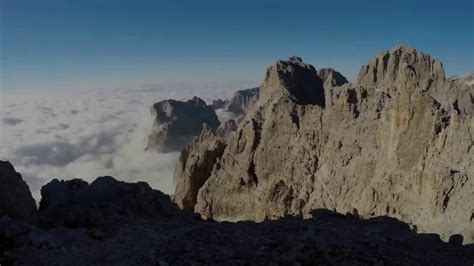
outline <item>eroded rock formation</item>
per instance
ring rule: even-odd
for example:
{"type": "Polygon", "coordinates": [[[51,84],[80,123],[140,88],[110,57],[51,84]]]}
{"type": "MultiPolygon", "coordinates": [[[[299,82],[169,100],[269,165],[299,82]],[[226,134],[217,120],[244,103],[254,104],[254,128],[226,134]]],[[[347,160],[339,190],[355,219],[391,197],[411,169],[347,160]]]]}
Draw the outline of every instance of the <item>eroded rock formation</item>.
{"type": "Polygon", "coordinates": [[[195,210],[204,217],[230,221],[275,219],[287,215],[308,215],[313,209],[326,208],[344,212],[356,209],[362,216],[389,215],[413,224],[421,231],[440,233],[445,239],[454,234],[462,234],[467,241],[474,242],[474,153],[473,144],[474,120],[469,111],[458,111],[472,108],[461,93],[453,93],[461,98],[442,97],[445,88],[458,89],[446,82],[442,63],[408,46],[400,46],[378,55],[361,70],[356,84],[346,84],[324,92],[323,83],[312,66],[303,63],[300,58],[293,57],[286,61],[279,61],[269,68],[260,92],[260,98],[253,111],[245,116],[207,181],[199,190],[195,210]]]}
{"type": "Polygon", "coordinates": [[[255,104],[259,98],[260,88],[256,87],[254,88],[246,89],[235,92],[231,98],[226,100],[218,99],[213,101],[212,106],[215,109],[222,109],[233,114],[237,120],[250,110],[255,104]]]}
{"type": "Polygon", "coordinates": [[[207,127],[205,127],[201,133],[200,136],[193,140],[193,142],[182,149],[178,164],[175,169],[174,178],[176,185],[174,200],[179,207],[183,209],[193,211],[197,196],[198,191],[209,177],[216,162],[221,156],[226,145],[223,139],[215,135],[212,130],[207,127]]]}
{"type": "Polygon", "coordinates": [[[233,97],[229,100],[226,107],[228,111],[232,112],[237,115],[242,115],[248,111],[257,101],[259,97],[259,93],[260,87],[255,87],[257,88],[253,88],[242,90],[240,90],[234,93],[233,97]]]}
{"type": "Polygon", "coordinates": [[[147,149],[153,149],[162,152],[178,151],[188,143],[196,136],[200,133],[204,124],[213,129],[216,129],[220,123],[213,108],[209,106],[200,98],[196,97],[185,102],[173,100],[166,100],[154,104],[151,109],[152,115],[155,117],[152,129],[148,137],[148,144],[147,149]]]}
{"type": "Polygon", "coordinates": [[[237,124],[235,120],[231,119],[221,124],[216,130],[216,135],[226,140],[229,140],[234,134],[237,128],[237,124]]]}
{"type": "Polygon", "coordinates": [[[324,88],[330,88],[345,85],[343,84],[349,83],[347,79],[339,72],[331,68],[322,68],[317,71],[319,77],[323,80],[324,86],[324,88]]]}

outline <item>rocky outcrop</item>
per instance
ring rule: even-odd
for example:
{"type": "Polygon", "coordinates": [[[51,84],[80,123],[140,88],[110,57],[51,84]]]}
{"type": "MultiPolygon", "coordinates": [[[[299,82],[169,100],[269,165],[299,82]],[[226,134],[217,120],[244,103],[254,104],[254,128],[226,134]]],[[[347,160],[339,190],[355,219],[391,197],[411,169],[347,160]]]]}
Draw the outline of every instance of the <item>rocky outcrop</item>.
{"type": "Polygon", "coordinates": [[[253,88],[242,90],[240,90],[234,93],[233,97],[229,100],[226,106],[227,111],[231,112],[237,115],[242,115],[246,113],[257,101],[259,97],[259,93],[260,87],[255,87],[257,88],[253,88]]]}
{"type": "Polygon", "coordinates": [[[439,88],[444,85],[445,77],[445,73],[442,65],[440,61],[434,59],[429,55],[418,51],[412,47],[402,45],[394,48],[388,51],[381,52],[370,62],[362,67],[358,75],[357,84],[363,86],[371,86],[383,89],[397,88],[402,90],[406,90],[404,82],[409,80],[416,84],[417,89],[424,91],[435,88],[439,88]]]}
{"type": "Polygon", "coordinates": [[[200,133],[204,124],[213,129],[216,129],[220,123],[213,108],[209,106],[200,98],[196,97],[185,102],[173,100],[166,100],[154,104],[151,109],[152,115],[155,117],[152,129],[148,137],[148,144],[147,149],[154,149],[160,152],[178,151],[200,133]]]}
{"type": "MultiPolygon", "coordinates": [[[[324,91],[323,83],[312,66],[305,64],[298,58],[278,62],[268,69],[256,108],[245,116],[207,181],[199,191],[195,208],[203,217],[229,221],[274,219],[288,215],[310,216],[311,209],[324,208],[345,212],[355,209],[363,216],[389,215],[415,225],[421,232],[439,232],[446,241],[453,234],[462,234],[467,242],[474,242],[474,181],[473,116],[466,111],[457,111],[436,100],[435,94],[451,85],[446,82],[441,62],[408,46],[400,46],[378,55],[361,69],[356,85],[347,84],[324,91]]],[[[458,108],[461,99],[456,99],[458,108]]],[[[462,110],[469,110],[469,105],[462,110]]]]}
{"type": "Polygon", "coordinates": [[[435,90],[431,91],[431,95],[440,103],[441,103],[444,109],[449,110],[453,109],[461,115],[465,115],[474,116],[474,73],[465,76],[457,77],[453,77],[447,80],[443,88],[436,88],[435,90]]]}
{"type": "Polygon", "coordinates": [[[235,92],[231,98],[226,100],[218,99],[213,101],[212,106],[215,109],[221,109],[232,114],[233,117],[238,120],[240,118],[252,108],[259,99],[260,87],[256,87],[254,88],[246,89],[235,92]]]}
{"type": "Polygon", "coordinates": [[[227,141],[228,140],[233,136],[237,128],[237,124],[235,120],[231,119],[221,124],[216,130],[216,135],[222,138],[227,141]]]}
{"type": "Polygon", "coordinates": [[[322,68],[317,71],[319,77],[323,80],[324,88],[330,88],[345,85],[343,84],[349,83],[347,79],[339,72],[331,68],[322,68]]]}
{"type": "Polygon", "coordinates": [[[227,102],[226,100],[218,99],[217,100],[213,100],[211,106],[213,108],[217,110],[218,109],[224,108],[226,106],[227,102]]]}
{"type": "Polygon", "coordinates": [[[36,208],[36,204],[32,196],[28,186],[23,180],[21,175],[15,171],[14,167],[8,161],[0,161],[0,217],[7,216],[14,218],[30,220],[35,219],[37,210],[36,208]]]}
{"type": "Polygon", "coordinates": [[[80,227],[91,228],[99,226],[106,221],[117,220],[125,214],[137,217],[148,217],[172,215],[176,208],[170,201],[169,197],[161,192],[151,189],[146,182],[128,183],[118,181],[112,177],[104,176],[106,177],[100,177],[90,184],[80,179],[76,179],[65,181],[55,179],[42,187],[41,192],[42,197],[39,208],[42,222],[50,227],[58,226],[62,226],[70,228],[76,228],[80,227]]]}
{"type": "Polygon", "coordinates": [[[174,195],[174,200],[179,207],[183,209],[193,211],[197,196],[198,191],[209,177],[216,162],[221,156],[226,146],[224,140],[214,134],[211,129],[205,127],[199,136],[190,144],[185,147],[181,152],[180,158],[174,174],[174,179],[176,183],[176,187],[174,195]]]}
{"type": "Polygon", "coordinates": [[[269,101],[273,100],[288,99],[300,105],[317,105],[321,107],[325,107],[324,90],[323,83],[317,74],[316,69],[311,65],[303,63],[301,58],[297,57],[292,57],[287,61],[279,60],[272,66],[267,69],[265,80],[261,88],[259,104],[264,105],[269,101]]]}
{"type": "Polygon", "coordinates": [[[220,223],[211,220],[205,221],[188,212],[184,212],[174,207],[169,198],[158,191],[150,189],[146,183],[126,183],[118,181],[111,177],[101,177],[90,184],[80,180],[62,181],[54,180],[44,187],[40,215],[54,220],[57,224],[35,225],[5,216],[0,219],[0,263],[7,265],[222,265],[310,265],[314,264],[331,265],[358,265],[390,263],[404,265],[472,265],[474,258],[473,245],[461,245],[461,236],[454,236],[449,243],[441,242],[438,235],[418,234],[406,224],[390,217],[380,217],[361,219],[355,211],[346,215],[322,209],[313,210],[311,220],[298,217],[286,217],[276,221],[254,222],[220,223]],[[63,221],[77,221],[72,224],[63,221]]]}

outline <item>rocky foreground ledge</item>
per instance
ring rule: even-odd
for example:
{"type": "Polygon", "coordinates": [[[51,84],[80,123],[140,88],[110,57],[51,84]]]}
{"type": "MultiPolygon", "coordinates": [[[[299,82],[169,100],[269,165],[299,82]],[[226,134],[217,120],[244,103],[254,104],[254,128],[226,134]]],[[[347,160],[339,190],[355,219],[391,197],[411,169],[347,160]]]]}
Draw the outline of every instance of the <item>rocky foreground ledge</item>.
{"type": "Polygon", "coordinates": [[[311,218],[285,217],[278,220],[261,222],[217,222],[210,220],[203,220],[194,214],[178,209],[167,195],[152,189],[145,182],[127,183],[118,181],[111,177],[100,177],[90,184],[78,179],[66,181],[53,180],[41,189],[42,198],[38,211],[27,186],[10,163],[0,161],[0,264],[7,265],[223,265],[336,265],[472,265],[474,261],[474,245],[462,245],[459,236],[452,237],[450,243],[444,243],[436,234],[418,234],[405,223],[389,217],[362,219],[355,213],[345,215],[322,209],[314,210],[311,218]]]}

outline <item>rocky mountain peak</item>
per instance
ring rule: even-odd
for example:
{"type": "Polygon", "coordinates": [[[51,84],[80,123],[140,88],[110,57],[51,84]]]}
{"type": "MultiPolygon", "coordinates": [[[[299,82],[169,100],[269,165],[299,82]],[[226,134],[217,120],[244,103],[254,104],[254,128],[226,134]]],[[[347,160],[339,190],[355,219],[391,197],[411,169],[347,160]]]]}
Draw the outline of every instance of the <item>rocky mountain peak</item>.
{"type": "MultiPolygon", "coordinates": [[[[455,79],[445,82],[441,63],[410,47],[400,46],[378,55],[363,68],[356,84],[347,84],[333,88],[325,88],[328,101],[324,101],[323,82],[313,67],[296,58],[277,62],[269,68],[261,89],[260,98],[252,112],[248,112],[240,123],[206,181],[198,191],[194,210],[206,218],[229,221],[274,219],[288,215],[310,216],[313,209],[320,208],[334,209],[340,212],[356,210],[358,214],[367,217],[381,215],[396,217],[415,225],[419,231],[439,233],[445,240],[460,233],[468,243],[473,241],[473,180],[472,117],[472,90],[469,79],[455,79]]],[[[188,162],[186,168],[193,169],[193,165],[188,162]]],[[[206,148],[206,141],[200,144],[206,148]]]]}
{"type": "Polygon", "coordinates": [[[372,86],[382,88],[390,88],[395,87],[399,89],[403,87],[415,87],[425,91],[434,87],[438,87],[444,83],[445,79],[445,72],[441,62],[433,58],[429,55],[421,52],[410,46],[404,45],[393,47],[391,50],[382,52],[376,55],[374,59],[370,61],[367,65],[362,66],[356,83],[363,86],[372,86]]]}
{"type": "Polygon", "coordinates": [[[194,96],[193,98],[187,101],[188,103],[193,104],[196,106],[206,107],[205,106],[207,105],[205,101],[202,99],[198,97],[194,96]]]}
{"type": "Polygon", "coordinates": [[[287,97],[299,104],[306,104],[325,106],[323,82],[317,74],[316,70],[312,65],[303,63],[301,58],[293,56],[287,60],[279,60],[267,69],[265,80],[261,88],[261,98],[260,103],[264,103],[271,99],[283,97],[287,97]]]}
{"type": "Polygon", "coordinates": [[[199,135],[204,124],[215,130],[220,123],[214,109],[205,103],[205,101],[197,97],[194,97],[186,102],[169,99],[154,104],[151,109],[154,120],[152,128],[148,137],[148,145],[147,149],[153,149],[162,152],[178,151],[186,144],[190,142],[194,137],[199,135]]]}
{"type": "Polygon", "coordinates": [[[327,88],[344,85],[344,84],[348,83],[348,81],[345,76],[344,76],[339,72],[332,68],[323,68],[318,70],[318,76],[322,79],[324,83],[324,87],[327,88]]]}

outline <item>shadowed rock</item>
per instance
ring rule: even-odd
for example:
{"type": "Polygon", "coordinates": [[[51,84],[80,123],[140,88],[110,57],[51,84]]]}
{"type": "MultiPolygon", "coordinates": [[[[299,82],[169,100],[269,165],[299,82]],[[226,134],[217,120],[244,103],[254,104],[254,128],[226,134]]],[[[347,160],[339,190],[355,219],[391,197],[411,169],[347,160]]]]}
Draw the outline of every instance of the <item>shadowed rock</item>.
{"type": "Polygon", "coordinates": [[[271,98],[276,99],[280,97],[288,97],[299,104],[307,104],[318,105],[324,108],[325,102],[323,83],[321,79],[317,74],[316,69],[311,65],[303,63],[302,59],[298,57],[290,57],[288,61],[280,60],[268,68],[266,73],[265,80],[261,88],[259,101],[261,105],[271,98]]]}
{"type": "Polygon", "coordinates": [[[7,218],[0,219],[0,263],[11,265],[191,265],[195,264],[210,265],[310,265],[314,264],[329,265],[365,265],[369,264],[420,265],[471,265],[474,261],[474,245],[461,245],[457,235],[450,243],[441,242],[438,235],[416,233],[405,223],[389,217],[377,217],[362,220],[353,214],[346,215],[323,209],[312,210],[308,219],[287,216],[277,220],[259,223],[253,222],[221,223],[210,220],[205,221],[174,207],[169,198],[158,191],[150,189],[146,183],[124,183],[109,177],[100,177],[90,184],[80,180],[64,181],[55,180],[44,186],[40,215],[57,222],[45,227],[39,227],[7,218]],[[66,220],[72,221],[78,229],[61,227],[66,220]]]}
{"type": "Polygon", "coordinates": [[[28,220],[33,220],[36,216],[36,204],[30,192],[28,185],[23,180],[21,175],[15,171],[14,167],[8,161],[0,161],[0,217],[7,216],[28,220]]]}
{"type": "Polygon", "coordinates": [[[190,142],[194,137],[199,135],[204,124],[213,129],[216,129],[220,123],[213,108],[209,106],[200,98],[196,97],[185,102],[173,100],[166,100],[154,104],[151,109],[152,114],[155,118],[152,129],[148,137],[148,144],[147,149],[154,149],[160,152],[178,151],[186,144],[190,142]]]}
{"type": "Polygon", "coordinates": [[[48,227],[57,226],[63,226],[71,228],[84,227],[96,227],[105,222],[116,219],[122,215],[130,215],[138,217],[159,216],[164,216],[173,214],[175,207],[171,204],[168,196],[159,191],[151,189],[146,182],[128,183],[118,181],[112,177],[104,176],[106,177],[100,177],[90,184],[80,179],[76,179],[65,181],[60,181],[55,179],[42,187],[41,192],[42,197],[39,208],[42,220],[48,227]]]}
{"type": "Polygon", "coordinates": [[[225,107],[226,103],[226,101],[221,99],[216,99],[218,100],[213,100],[211,105],[213,109],[220,109],[225,107]]]}

